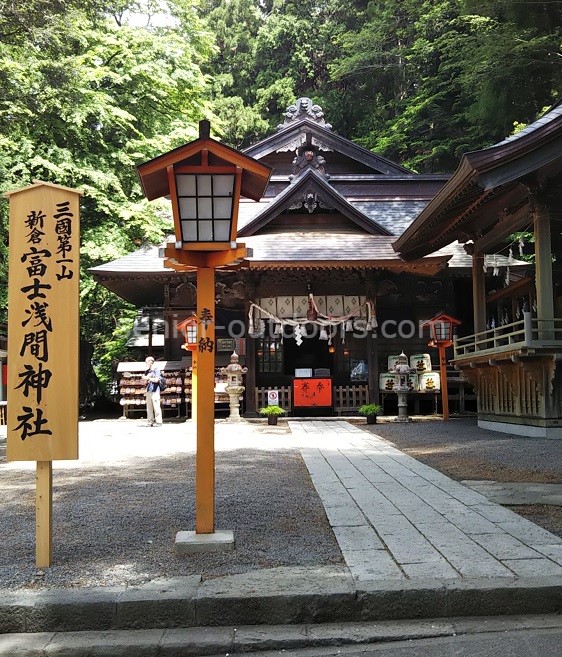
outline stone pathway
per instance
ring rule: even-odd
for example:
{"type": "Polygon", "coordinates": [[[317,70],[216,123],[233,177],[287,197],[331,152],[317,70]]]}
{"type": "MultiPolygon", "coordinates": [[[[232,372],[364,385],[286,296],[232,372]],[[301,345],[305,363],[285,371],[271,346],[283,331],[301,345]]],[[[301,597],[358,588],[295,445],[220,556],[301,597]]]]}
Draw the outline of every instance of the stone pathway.
{"type": "Polygon", "coordinates": [[[467,480],[460,482],[482,494],[494,502],[504,505],[529,505],[542,504],[547,505],[562,506],[562,484],[529,483],[511,482],[500,482],[489,480],[467,480]]]}
{"type": "Polygon", "coordinates": [[[356,580],[389,579],[447,579],[493,577],[509,577],[562,576],[562,540],[518,515],[494,503],[486,497],[406,455],[374,435],[344,421],[305,421],[289,420],[289,428],[302,445],[301,452],[350,571],[356,580]]]}

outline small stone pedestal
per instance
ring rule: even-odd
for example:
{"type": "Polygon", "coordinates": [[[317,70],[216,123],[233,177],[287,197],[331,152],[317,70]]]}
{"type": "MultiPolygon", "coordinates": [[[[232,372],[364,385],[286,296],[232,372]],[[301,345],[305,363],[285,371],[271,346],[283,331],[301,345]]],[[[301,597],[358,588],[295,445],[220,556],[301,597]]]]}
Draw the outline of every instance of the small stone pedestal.
{"type": "Polygon", "coordinates": [[[238,422],[243,421],[240,415],[240,395],[244,392],[245,388],[242,384],[242,375],[247,372],[247,368],[240,365],[238,361],[240,356],[234,351],[231,356],[231,363],[226,367],[221,369],[221,374],[227,375],[227,385],[225,390],[229,397],[230,414],[226,421],[231,422],[238,422]]]}
{"type": "Polygon", "coordinates": [[[395,371],[399,377],[399,386],[394,390],[397,392],[398,402],[398,415],[394,421],[399,422],[411,422],[411,418],[408,417],[408,404],[407,397],[410,389],[409,384],[409,375],[416,370],[408,365],[408,359],[403,351],[396,360],[395,371]]]}
{"type": "Polygon", "coordinates": [[[219,530],[209,534],[198,534],[194,531],[180,531],[176,533],[175,545],[176,553],[180,555],[204,552],[233,551],[235,546],[233,530],[219,530]]]}
{"type": "Polygon", "coordinates": [[[393,420],[396,422],[410,422],[412,421],[408,414],[408,404],[407,399],[409,388],[404,389],[406,390],[397,390],[398,404],[398,416],[393,420]]]}
{"type": "Polygon", "coordinates": [[[233,386],[227,385],[225,389],[226,392],[229,396],[229,403],[230,411],[229,416],[225,419],[229,422],[240,422],[244,420],[240,415],[240,395],[244,392],[245,388],[244,386],[233,386]]]}

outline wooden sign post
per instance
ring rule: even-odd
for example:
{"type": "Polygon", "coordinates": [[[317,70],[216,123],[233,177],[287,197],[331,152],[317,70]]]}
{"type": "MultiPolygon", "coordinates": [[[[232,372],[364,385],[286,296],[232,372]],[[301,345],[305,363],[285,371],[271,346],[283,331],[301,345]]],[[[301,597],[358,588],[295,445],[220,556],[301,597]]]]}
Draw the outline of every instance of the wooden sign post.
{"type": "Polygon", "coordinates": [[[43,182],[35,182],[32,186],[6,193],[10,203],[9,244],[8,335],[8,412],[7,461],[36,461],[36,567],[49,567],[52,559],[52,460],[78,459],[79,352],[79,191],[43,182]]]}

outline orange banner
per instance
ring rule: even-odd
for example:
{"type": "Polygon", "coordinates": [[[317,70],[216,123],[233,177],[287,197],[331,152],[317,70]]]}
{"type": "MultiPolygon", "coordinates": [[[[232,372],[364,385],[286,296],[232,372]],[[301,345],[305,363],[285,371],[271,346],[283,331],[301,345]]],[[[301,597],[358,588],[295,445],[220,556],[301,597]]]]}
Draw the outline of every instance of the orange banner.
{"type": "Polygon", "coordinates": [[[297,378],[293,380],[293,403],[294,407],[332,407],[332,380],[329,378],[297,378]]]}

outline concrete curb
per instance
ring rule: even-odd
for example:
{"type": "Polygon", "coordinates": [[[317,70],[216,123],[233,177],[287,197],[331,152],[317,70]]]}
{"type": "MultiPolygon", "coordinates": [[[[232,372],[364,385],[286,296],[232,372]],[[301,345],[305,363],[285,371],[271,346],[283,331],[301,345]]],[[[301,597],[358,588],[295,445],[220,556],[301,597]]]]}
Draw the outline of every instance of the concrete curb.
{"type": "Polygon", "coordinates": [[[96,589],[64,589],[1,591],[0,606],[0,634],[24,633],[186,628],[200,626],[276,625],[374,621],[483,615],[540,614],[560,613],[562,597],[562,578],[450,580],[372,581],[356,582],[346,570],[334,567],[306,568],[305,567],[272,569],[202,581],[199,575],[152,581],[139,587],[96,589]]]}
{"type": "Polygon", "coordinates": [[[320,647],[374,644],[453,636],[463,634],[503,633],[517,631],[542,631],[562,628],[562,619],[558,616],[516,616],[503,618],[439,619],[408,621],[390,621],[375,623],[348,623],[309,625],[272,626],[268,625],[233,627],[199,627],[175,629],[91,631],[60,633],[14,634],[0,636],[0,657],[35,657],[42,656],[86,657],[102,654],[106,657],[191,657],[209,655],[245,653],[272,650],[278,651],[320,647]]]}

